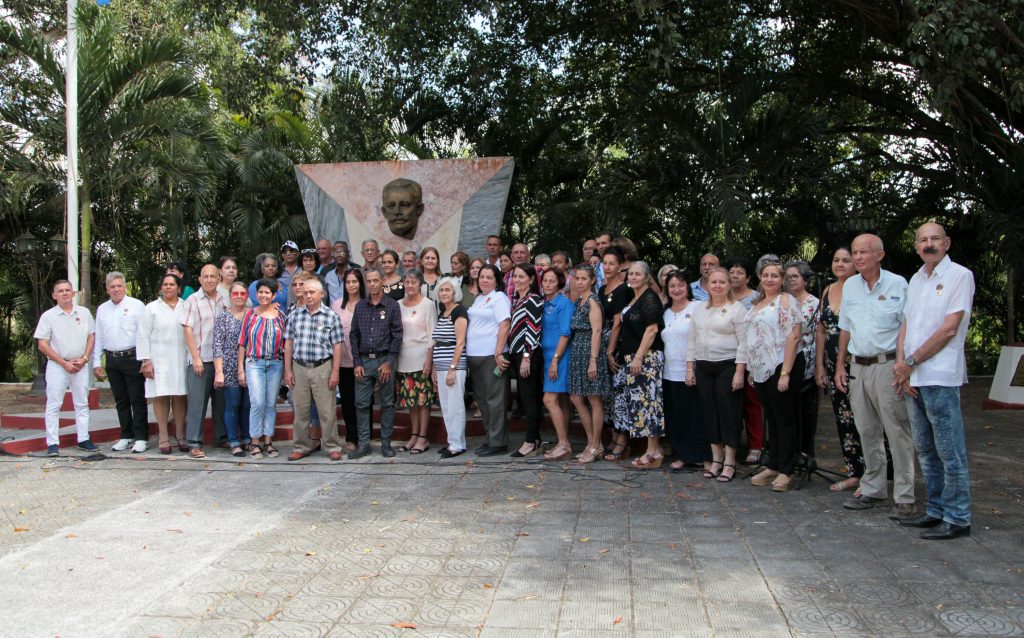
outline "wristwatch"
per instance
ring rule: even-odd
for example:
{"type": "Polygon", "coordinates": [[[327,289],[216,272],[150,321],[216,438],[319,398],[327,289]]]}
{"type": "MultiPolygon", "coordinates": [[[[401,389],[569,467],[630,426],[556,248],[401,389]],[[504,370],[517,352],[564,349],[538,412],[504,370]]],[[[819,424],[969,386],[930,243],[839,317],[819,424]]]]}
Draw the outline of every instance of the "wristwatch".
{"type": "Polygon", "coordinates": [[[531,356],[529,351],[525,352],[524,351],[523,358],[527,359],[531,358],[529,357],[531,356]]]}
{"type": "Polygon", "coordinates": [[[916,366],[917,362],[913,356],[908,356],[910,357],[906,357],[905,362],[908,366],[912,368],[916,366]]]}
{"type": "Polygon", "coordinates": [[[456,366],[455,364],[451,364],[449,367],[449,370],[454,371],[458,368],[456,366]]]}
{"type": "Polygon", "coordinates": [[[780,376],[785,377],[785,376],[789,376],[789,372],[788,371],[783,369],[780,373],[780,376]]]}

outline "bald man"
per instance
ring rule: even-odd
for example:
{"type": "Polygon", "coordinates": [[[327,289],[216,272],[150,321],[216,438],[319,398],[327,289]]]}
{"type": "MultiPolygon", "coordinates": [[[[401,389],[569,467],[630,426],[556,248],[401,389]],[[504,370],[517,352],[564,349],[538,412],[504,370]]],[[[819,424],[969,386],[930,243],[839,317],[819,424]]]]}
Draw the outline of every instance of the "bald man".
{"type": "Polygon", "coordinates": [[[844,502],[844,507],[853,511],[872,508],[886,501],[888,492],[885,438],[889,441],[893,467],[893,497],[895,504],[890,514],[893,519],[909,518],[914,514],[914,478],[913,447],[906,404],[893,384],[893,371],[897,358],[897,349],[908,285],[905,279],[880,267],[885,254],[882,239],[866,233],[857,237],[852,244],[852,257],[858,274],[848,279],[844,285],[839,321],[840,334],[835,381],[838,388],[849,394],[855,422],[861,438],[865,461],[865,471],[860,483],[860,495],[851,497],[844,502]],[[852,358],[849,374],[845,371],[848,358],[852,358]]]}
{"type": "Polygon", "coordinates": [[[709,274],[713,269],[718,267],[720,263],[719,259],[716,255],[708,253],[702,256],[699,266],[699,271],[701,275],[700,279],[691,284],[692,299],[699,301],[706,301],[709,297],[706,287],[709,274]]]}
{"type": "MultiPolygon", "coordinates": [[[[197,459],[206,458],[203,449],[203,423],[212,393],[215,373],[213,362],[213,329],[216,316],[227,309],[227,302],[217,287],[219,279],[219,269],[213,263],[202,266],[199,279],[201,288],[184,302],[184,311],[181,319],[188,356],[186,379],[188,402],[186,429],[190,456],[197,459]]],[[[215,422],[215,438],[227,437],[222,417],[216,417],[215,422]]]]}
{"type": "Polygon", "coordinates": [[[915,233],[915,249],[924,264],[911,279],[897,351],[897,361],[893,370],[896,382],[906,400],[915,449],[924,478],[927,500],[926,511],[919,517],[901,519],[900,526],[926,529],[920,537],[930,540],[945,540],[970,535],[971,501],[967,456],[960,400],[960,386],[966,383],[965,343],[972,310],[975,282],[970,270],[952,261],[947,254],[951,241],[942,226],[936,223],[925,223],[915,233]]]}

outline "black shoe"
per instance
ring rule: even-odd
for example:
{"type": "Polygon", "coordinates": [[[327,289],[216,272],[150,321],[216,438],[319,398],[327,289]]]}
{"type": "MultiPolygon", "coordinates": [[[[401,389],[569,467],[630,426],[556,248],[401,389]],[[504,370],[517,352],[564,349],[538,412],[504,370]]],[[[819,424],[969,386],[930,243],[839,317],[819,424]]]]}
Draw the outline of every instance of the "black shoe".
{"type": "Polygon", "coordinates": [[[850,496],[843,504],[844,508],[852,510],[863,510],[875,507],[878,503],[883,503],[885,499],[862,495],[860,496],[850,496]]]}
{"type": "Polygon", "coordinates": [[[440,450],[440,455],[442,459],[447,459],[455,457],[463,454],[466,450],[461,450],[453,452],[448,448],[446,447],[440,450]]]}
{"type": "Polygon", "coordinates": [[[926,514],[924,514],[918,517],[901,519],[897,521],[900,526],[918,528],[931,528],[940,525],[943,521],[940,519],[932,517],[926,514]]]}
{"type": "Polygon", "coordinates": [[[356,448],[348,453],[348,459],[351,460],[362,458],[370,454],[370,449],[369,445],[361,445],[356,448]]]}
{"type": "Polygon", "coordinates": [[[395,457],[396,453],[394,449],[391,446],[390,441],[383,441],[381,445],[381,452],[382,456],[386,458],[390,458],[395,457]]]}
{"type": "Polygon", "coordinates": [[[488,443],[480,446],[474,451],[478,456],[485,455],[491,449],[488,443]]]}
{"type": "Polygon", "coordinates": [[[478,456],[486,457],[487,456],[492,456],[507,453],[507,446],[493,447],[487,446],[487,450],[479,451],[477,452],[478,456]]]}
{"type": "Polygon", "coordinates": [[[970,526],[961,526],[946,522],[943,522],[932,530],[924,532],[919,536],[923,539],[932,540],[947,540],[970,535],[970,526]]]}

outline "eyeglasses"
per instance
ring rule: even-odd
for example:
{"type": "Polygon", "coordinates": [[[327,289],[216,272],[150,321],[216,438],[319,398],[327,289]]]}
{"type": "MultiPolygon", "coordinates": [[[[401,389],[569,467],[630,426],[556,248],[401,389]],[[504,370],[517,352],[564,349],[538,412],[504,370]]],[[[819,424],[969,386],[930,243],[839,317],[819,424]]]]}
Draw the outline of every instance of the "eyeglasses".
{"type": "Polygon", "coordinates": [[[231,297],[247,297],[248,293],[244,291],[232,291],[230,294],[231,297]]]}

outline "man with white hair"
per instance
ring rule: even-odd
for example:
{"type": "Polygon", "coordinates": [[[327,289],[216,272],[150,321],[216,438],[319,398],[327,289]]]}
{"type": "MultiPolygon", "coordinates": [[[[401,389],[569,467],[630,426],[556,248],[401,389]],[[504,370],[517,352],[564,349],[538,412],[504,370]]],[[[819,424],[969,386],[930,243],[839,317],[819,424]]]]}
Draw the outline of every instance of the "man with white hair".
{"type": "Polygon", "coordinates": [[[105,282],[109,299],[97,308],[95,342],[93,357],[93,371],[97,380],[109,379],[110,389],[114,398],[120,427],[120,439],[110,448],[117,452],[124,452],[131,446],[134,453],[144,453],[148,447],[148,412],[145,394],[145,379],[141,372],[141,362],[136,359],[136,342],[139,316],[145,309],[143,302],[127,295],[125,274],[113,270],[107,274],[105,282]],[[106,360],[104,367],[103,356],[106,360]]]}

